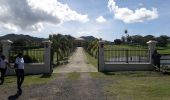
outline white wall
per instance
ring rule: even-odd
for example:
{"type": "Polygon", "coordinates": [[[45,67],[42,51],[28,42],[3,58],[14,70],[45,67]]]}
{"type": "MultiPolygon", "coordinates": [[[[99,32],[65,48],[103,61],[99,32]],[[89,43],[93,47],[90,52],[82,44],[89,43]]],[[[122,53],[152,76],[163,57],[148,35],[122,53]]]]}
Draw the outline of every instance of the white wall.
{"type": "MultiPolygon", "coordinates": [[[[29,75],[27,74],[42,74],[49,73],[48,68],[44,66],[46,65],[42,63],[27,63],[29,64],[25,64],[25,70],[24,68],[25,74],[29,75]]],[[[7,73],[5,74],[10,75],[15,75],[15,70],[13,69],[8,68],[7,73]]],[[[13,64],[10,65],[13,66],[13,64]]]]}

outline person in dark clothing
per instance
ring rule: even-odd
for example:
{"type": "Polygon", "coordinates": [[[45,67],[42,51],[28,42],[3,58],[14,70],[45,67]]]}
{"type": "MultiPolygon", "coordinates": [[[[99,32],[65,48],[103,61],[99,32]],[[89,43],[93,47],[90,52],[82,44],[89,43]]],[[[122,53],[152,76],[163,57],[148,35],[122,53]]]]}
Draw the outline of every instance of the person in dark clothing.
{"type": "Polygon", "coordinates": [[[4,81],[5,73],[6,75],[7,66],[9,66],[9,62],[6,60],[4,55],[3,54],[0,58],[0,70],[1,74],[0,81],[1,79],[0,85],[3,85],[4,81]]]}
{"type": "Polygon", "coordinates": [[[160,72],[160,61],[161,55],[156,51],[158,50],[155,50],[152,56],[154,66],[156,66],[160,72]]]}
{"type": "Polygon", "coordinates": [[[21,93],[22,93],[22,91],[21,86],[24,80],[24,61],[22,53],[19,53],[16,59],[15,64],[15,66],[14,64],[16,71],[15,69],[17,78],[17,84],[18,92],[21,93]]]}

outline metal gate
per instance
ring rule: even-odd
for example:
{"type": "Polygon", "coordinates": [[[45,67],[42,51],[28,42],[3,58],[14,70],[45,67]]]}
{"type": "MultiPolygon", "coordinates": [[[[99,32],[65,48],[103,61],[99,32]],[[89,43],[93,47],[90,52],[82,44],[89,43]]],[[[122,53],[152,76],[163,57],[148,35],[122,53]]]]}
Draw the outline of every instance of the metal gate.
{"type": "Polygon", "coordinates": [[[150,61],[150,51],[146,49],[115,49],[111,48],[113,49],[104,49],[104,59],[105,63],[149,63],[150,61]]]}

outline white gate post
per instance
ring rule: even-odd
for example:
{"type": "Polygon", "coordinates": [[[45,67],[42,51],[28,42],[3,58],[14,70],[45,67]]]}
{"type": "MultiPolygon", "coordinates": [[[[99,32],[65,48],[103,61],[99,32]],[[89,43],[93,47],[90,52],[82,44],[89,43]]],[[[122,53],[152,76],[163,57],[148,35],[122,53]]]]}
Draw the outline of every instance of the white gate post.
{"type": "Polygon", "coordinates": [[[154,52],[155,49],[156,51],[156,47],[157,41],[151,40],[147,42],[148,46],[148,48],[150,51],[150,63],[152,63],[152,56],[154,52]]]}
{"type": "Polygon", "coordinates": [[[99,71],[104,71],[104,41],[100,40],[99,41],[99,60],[98,58],[99,62],[99,66],[97,67],[99,67],[99,71]]]}
{"type": "Polygon", "coordinates": [[[3,40],[1,41],[2,45],[2,53],[6,58],[7,59],[9,60],[9,51],[11,47],[11,45],[13,42],[9,40],[3,40]]]}
{"type": "Polygon", "coordinates": [[[52,42],[49,40],[45,41],[43,41],[44,45],[44,57],[45,71],[47,73],[51,73],[51,67],[50,69],[51,64],[50,66],[51,62],[51,46],[52,42]]]}

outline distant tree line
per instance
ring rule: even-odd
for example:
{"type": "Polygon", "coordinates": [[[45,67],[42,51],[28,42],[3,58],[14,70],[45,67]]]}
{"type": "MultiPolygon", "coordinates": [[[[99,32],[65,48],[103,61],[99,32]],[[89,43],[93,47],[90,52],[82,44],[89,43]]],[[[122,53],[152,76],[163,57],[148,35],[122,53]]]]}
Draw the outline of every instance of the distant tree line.
{"type": "Polygon", "coordinates": [[[114,40],[114,44],[118,44],[116,45],[121,44],[132,44],[136,45],[134,44],[141,45],[146,45],[146,41],[147,42],[150,40],[154,40],[158,42],[157,45],[158,46],[162,47],[166,47],[169,42],[170,44],[170,37],[166,35],[162,35],[158,37],[156,37],[152,35],[148,35],[144,36],[140,35],[135,35],[131,36],[126,36],[128,37],[122,36],[121,39],[116,39],[114,40]]]}

